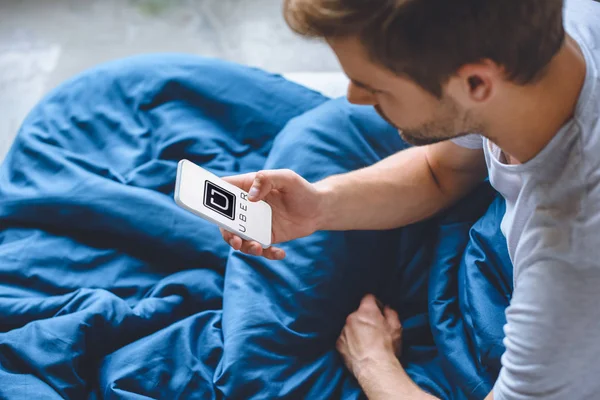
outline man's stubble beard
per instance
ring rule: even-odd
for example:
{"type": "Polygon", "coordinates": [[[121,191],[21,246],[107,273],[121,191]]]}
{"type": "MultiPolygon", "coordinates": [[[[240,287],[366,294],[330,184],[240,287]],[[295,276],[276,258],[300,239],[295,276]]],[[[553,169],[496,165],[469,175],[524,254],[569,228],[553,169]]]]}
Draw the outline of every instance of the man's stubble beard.
{"type": "Polygon", "coordinates": [[[409,144],[416,146],[422,146],[434,144],[442,142],[471,134],[481,134],[483,130],[482,124],[478,123],[469,112],[461,112],[457,104],[452,99],[444,98],[440,107],[440,111],[436,117],[430,121],[425,123],[418,127],[412,128],[403,128],[396,125],[388,118],[378,105],[375,108],[382,118],[397,129],[398,129],[403,140],[409,144]]]}

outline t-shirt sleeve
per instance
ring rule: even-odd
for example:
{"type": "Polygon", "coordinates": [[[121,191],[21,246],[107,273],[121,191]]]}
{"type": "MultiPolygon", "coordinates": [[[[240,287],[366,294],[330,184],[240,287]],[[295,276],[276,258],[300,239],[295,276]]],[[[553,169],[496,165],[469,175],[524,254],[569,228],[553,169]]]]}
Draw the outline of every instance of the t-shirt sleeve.
{"type": "Polygon", "coordinates": [[[456,138],[450,140],[459,146],[469,149],[477,150],[483,148],[483,139],[480,135],[476,134],[468,134],[470,135],[463,136],[456,138]]]}

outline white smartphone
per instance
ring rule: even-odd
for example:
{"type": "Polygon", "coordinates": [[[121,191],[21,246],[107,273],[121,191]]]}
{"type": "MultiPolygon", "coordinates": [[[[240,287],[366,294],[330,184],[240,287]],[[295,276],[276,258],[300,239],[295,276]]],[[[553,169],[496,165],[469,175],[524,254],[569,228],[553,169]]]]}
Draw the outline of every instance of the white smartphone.
{"type": "Polygon", "coordinates": [[[265,201],[253,202],[248,201],[248,193],[229,183],[186,159],[179,161],[174,198],[177,205],[204,219],[209,221],[246,240],[258,242],[265,249],[271,246],[272,230],[272,209],[265,201]]]}

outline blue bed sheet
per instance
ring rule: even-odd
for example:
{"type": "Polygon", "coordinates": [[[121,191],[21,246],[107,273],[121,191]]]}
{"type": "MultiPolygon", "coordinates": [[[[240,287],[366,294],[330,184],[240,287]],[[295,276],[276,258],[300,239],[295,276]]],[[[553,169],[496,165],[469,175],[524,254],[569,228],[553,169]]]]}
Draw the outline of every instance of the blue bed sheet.
{"type": "Polygon", "coordinates": [[[347,317],[366,293],[373,293],[398,310],[404,326],[403,362],[412,378],[424,389],[444,399],[484,398],[499,371],[504,314],[512,289],[511,267],[499,225],[504,209],[503,201],[485,183],[464,201],[436,218],[405,228],[387,231],[321,232],[283,245],[289,257],[277,262],[250,257],[233,251],[223,242],[216,227],[177,207],[172,199],[177,162],[184,157],[222,176],[269,168],[291,168],[310,181],[364,167],[407,147],[396,132],[370,108],[349,105],[345,99],[332,100],[273,74],[222,61],[183,55],[157,55],[137,57],[102,65],[63,84],[44,99],[29,115],[0,171],[0,399],[274,399],[355,399],[365,397],[335,351],[335,342],[347,317]]]}

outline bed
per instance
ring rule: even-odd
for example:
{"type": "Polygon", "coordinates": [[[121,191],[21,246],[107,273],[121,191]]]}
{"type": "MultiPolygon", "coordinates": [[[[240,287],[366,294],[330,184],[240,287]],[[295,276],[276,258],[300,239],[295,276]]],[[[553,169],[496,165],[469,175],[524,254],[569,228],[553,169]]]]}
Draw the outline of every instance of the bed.
{"type": "Polygon", "coordinates": [[[0,170],[0,399],[357,399],[365,397],[335,350],[335,342],[348,315],[355,310],[364,294],[373,293],[397,310],[404,326],[403,365],[419,386],[443,399],[481,399],[490,391],[501,366],[504,312],[512,291],[512,270],[499,224],[504,211],[504,201],[485,183],[455,207],[430,220],[404,228],[387,231],[321,232],[283,245],[288,255],[284,261],[270,261],[233,252],[222,240],[217,228],[175,205],[173,195],[178,160],[186,158],[221,176],[274,168],[290,168],[312,182],[369,165],[409,146],[372,108],[351,105],[343,98],[331,98],[277,75],[220,60],[177,54],[158,54],[130,58],[104,64],[71,79],[46,96],[29,114],[0,170]]]}

